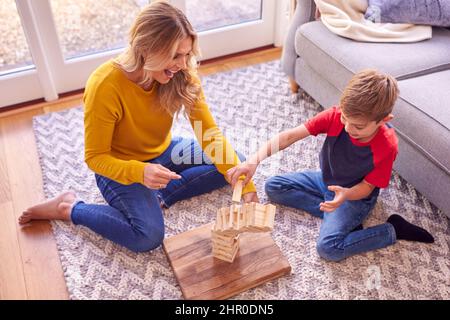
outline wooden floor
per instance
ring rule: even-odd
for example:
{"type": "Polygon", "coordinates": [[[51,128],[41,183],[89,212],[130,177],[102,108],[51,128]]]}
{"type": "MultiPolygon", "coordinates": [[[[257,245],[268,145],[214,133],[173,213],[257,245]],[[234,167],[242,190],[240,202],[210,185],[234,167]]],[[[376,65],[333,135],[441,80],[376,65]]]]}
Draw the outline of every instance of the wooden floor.
{"type": "MultiPolygon", "coordinates": [[[[0,268],[0,300],[9,299],[68,299],[68,294],[64,279],[63,274],[50,224],[46,221],[34,222],[30,227],[19,227],[17,220],[23,210],[28,207],[44,200],[42,178],[32,126],[32,116],[52,112],[77,106],[81,104],[81,93],[49,103],[43,103],[11,111],[0,113],[0,268]]],[[[276,48],[256,52],[218,60],[204,65],[200,67],[200,75],[206,75],[273,60],[280,58],[281,50],[276,48]]]]}

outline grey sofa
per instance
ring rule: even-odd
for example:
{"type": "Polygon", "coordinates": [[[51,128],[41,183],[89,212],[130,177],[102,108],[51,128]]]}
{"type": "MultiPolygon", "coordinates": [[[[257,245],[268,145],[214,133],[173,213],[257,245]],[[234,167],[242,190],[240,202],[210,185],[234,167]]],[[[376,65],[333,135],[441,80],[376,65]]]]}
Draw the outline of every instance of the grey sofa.
{"type": "Polygon", "coordinates": [[[433,28],[433,39],[420,42],[403,44],[397,43],[369,43],[353,41],[336,35],[328,30],[320,21],[314,21],[315,3],[311,0],[298,0],[296,8],[283,49],[282,66],[285,73],[290,77],[293,90],[297,84],[325,108],[337,104],[341,93],[349,80],[358,71],[365,68],[375,68],[395,76],[399,83],[400,95],[394,109],[395,118],[392,123],[396,130],[399,140],[399,154],[393,168],[430,201],[450,217],[450,43],[450,30],[443,28],[433,28]]]}

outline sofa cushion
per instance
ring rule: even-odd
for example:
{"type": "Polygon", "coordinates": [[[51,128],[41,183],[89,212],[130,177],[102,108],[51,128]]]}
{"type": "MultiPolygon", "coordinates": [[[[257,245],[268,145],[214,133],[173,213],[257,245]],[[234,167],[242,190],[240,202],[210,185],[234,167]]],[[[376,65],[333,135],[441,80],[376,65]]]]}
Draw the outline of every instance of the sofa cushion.
{"type": "Polygon", "coordinates": [[[399,82],[400,96],[395,106],[394,111],[395,117],[392,122],[396,129],[398,134],[402,136],[418,149],[421,149],[426,156],[450,175],[450,70],[448,70],[405,80],[399,82]]]}
{"type": "Polygon", "coordinates": [[[319,20],[301,25],[296,32],[295,43],[296,52],[318,73],[339,89],[343,89],[354,74],[364,68],[375,68],[394,76],[399,80],[411,78],[443,70],[450,69],[450,30],[443,28],[433,28],[433,39],[412,43],[378,43],[358,42],[332,34],[319,20]]]}
{"type": "Polygon", "coordinates": [[[450,1],[428,1],[425,3],[419,3],[418,0],[368,0],[368,7],[365,14],[365,18],[373,22],[392,23],[403,23],[427,25],[442,26],[446,27],[450,26],[450,1]]]}

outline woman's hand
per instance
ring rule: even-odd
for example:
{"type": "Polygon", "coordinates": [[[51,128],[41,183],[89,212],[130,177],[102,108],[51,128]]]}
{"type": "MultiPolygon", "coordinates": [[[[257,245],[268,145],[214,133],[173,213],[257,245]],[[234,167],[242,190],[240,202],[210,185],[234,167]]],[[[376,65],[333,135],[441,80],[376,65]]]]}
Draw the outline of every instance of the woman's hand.
{"type": "Polygon", "coordinates": [[[174,179],[180,179],[181,176],[159,164],[154,164],[150,163],[145,166],[144,171],[144,185],[151,189],[160,189],[165,188],[170,181],[174,179]]]}
{"type": "Polygon", "coordinates": [[[245,162],[244,162],[228,170],[226,176],[228,180],[232,186],[234,189],[234,187],[240,176],[244,175],[246,177],[245,178],[243,182],[244,187],[250,181],[256,170],[257,166],[257,164],[252,164],[245,162]]]}
{"type": "Polygon", "coordinates": [[[247,193],[242,196],[244,203],[256,202],[259,203],[259,199],[256,192],[251,192],[247,193]]]}
{"type": "Polygon", "coordinates": [[[343,202],[347,200],[347,193],[349,189],[339,186],[329,186],[328,189],[335,192],[335,196],[333,200],[331,201],[327,201],[320,203],[320,210],[326,212],[331,212],[337,209],[343,202]]]}

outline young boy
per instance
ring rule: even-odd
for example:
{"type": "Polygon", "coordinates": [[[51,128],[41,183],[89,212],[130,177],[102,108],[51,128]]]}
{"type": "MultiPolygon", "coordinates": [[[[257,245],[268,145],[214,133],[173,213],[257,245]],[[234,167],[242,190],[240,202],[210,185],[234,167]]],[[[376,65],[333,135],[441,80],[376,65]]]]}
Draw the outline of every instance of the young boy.
{"type": "Polygon", "coordinates": [[[228,171],[227,175],[233,186],[241,175],[245,175],[244,185],[253,176],[259,163],[271,155],[310,135],[317,135],[322,133],[327,135],[320,154],[320,170],[290,173],[273,177],[266,182],[265,189],[270,200],[277,203],[306,211],[313,215],[323,219],[317,244],[318,255],[328,260],[338,261],[359,253],[386,247],[401,239],[405,240],[431,243],[435,240],[426,230],[411,224],[398,215],[391,215],[385,224],[363,229],[362,223],[376,203],[380,188],[384,188],[388,186],[394,161],[398,151],[395,130],[387,123],[393,118],[392,111],[398,92],[396,80],[375,70],[364,70],[353,77],[345,89],[340,100],[340,105],[322,112],[298,127],[284,131],[273,138],[247,161],[228,171]]]}

